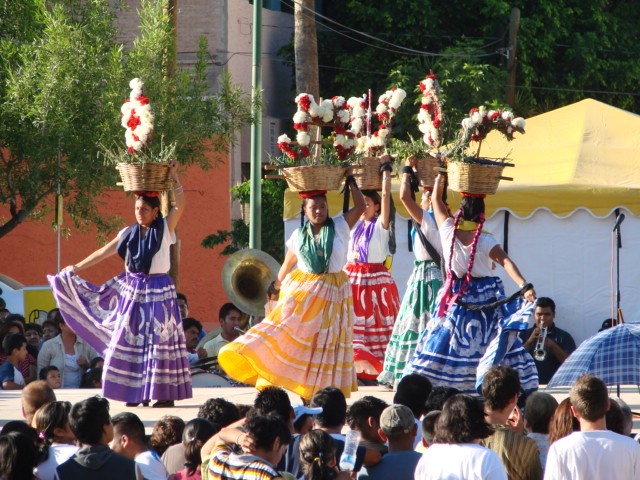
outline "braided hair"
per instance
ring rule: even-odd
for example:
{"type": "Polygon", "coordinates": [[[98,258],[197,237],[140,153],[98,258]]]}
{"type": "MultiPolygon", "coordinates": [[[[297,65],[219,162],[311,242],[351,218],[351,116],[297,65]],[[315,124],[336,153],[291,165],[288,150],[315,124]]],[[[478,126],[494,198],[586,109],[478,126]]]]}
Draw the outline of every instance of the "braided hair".
{"type": "Polygon", "coordinates": [[[332,437],[323,430],[315,429],[305,434],[301,440],[299,448],[300,454],[300,466],[305,480],[329,480],[334,479],[337,475],[337,471],[335,468],[336,445],[332,437]]]}

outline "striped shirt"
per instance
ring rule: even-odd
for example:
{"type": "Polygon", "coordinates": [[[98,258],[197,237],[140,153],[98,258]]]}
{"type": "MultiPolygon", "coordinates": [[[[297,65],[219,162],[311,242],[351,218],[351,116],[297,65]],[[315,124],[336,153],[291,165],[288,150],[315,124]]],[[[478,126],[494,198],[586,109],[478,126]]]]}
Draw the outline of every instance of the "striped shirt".
{"type": "Polygon", "coordinates": [[[269,462],[259,457],[252,455],[238,455],[230,451],[227,445],[223,444],[217,444],[212,451],[213,455],[208,463],[208,467],[203,469],[203,480],[207,479],[212,480],[269,480],[281,478],[280,474],[269,462]]]}
{"type": "Polygon", "coordinates": [[[518,433],[509,426],[493,424],[492,427],[494,431],[493,435],[483,440],[482,444],[496,453],[502,461],[508,476],[509,480],[540,480],[543,475],[539,454],[539,450],[534,440],[518,433]]]}

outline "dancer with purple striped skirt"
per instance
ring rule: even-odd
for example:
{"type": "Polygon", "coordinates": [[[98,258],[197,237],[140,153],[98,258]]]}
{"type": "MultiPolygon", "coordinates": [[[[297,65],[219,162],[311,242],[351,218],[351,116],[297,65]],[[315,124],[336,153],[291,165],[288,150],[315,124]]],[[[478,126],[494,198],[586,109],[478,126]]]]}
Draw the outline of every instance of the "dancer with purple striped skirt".
{"type": "Polygon", "coordinates": [[[120,231],[116,238],[78,263],[67,267],[58,275],[48,277],[63,318],[70,328],[105,358],[103,378],[103,395],[108,398],[125,402],[130,406],[157,400],[153,407],[173,406],[174,401],[193,397],[184,334],[173,281],[167,273],[170,267],[170,245],[175,243],[175,228],[185,208],[185,196],[177,174],[176,163],[173,162],[170,169],[176,201],[166,218],[161,217],[159,192],[136,192],[135,211],[136,223],[120,231]],[[76,275],[78,271],[95,265],[117,253],[125,262],[126,271],[100,286],[93,285],[76,275]]]}

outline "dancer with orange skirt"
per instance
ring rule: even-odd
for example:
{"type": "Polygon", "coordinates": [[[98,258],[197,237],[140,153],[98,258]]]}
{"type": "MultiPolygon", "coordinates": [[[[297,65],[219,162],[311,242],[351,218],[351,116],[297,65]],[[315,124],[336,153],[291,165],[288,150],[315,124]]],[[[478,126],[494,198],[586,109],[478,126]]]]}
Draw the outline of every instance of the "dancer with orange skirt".
{"type": "Polygon", "coordinates": [[[344,267],[351,285],[354,305],[354,362],[358,378],[365,381],[374,381],[382,371],[386,350],[400,306],[399,296],[396,284],[384,263],[389,253],[391,206],[391,174],[392,168],[389,155],[381,156],[382,187],[382,197],[374,190],[363,191],[366,208],[360,220],[352,232],[348,256],[349,263],[344,267]]]}
{"type": "Polygon", "coordinates": [[[347,398],[357,387],[353,364],[353,310],[351,292],[347,276],[342,270],[346,262],[350,230],[355,225],[365,208],[365,199],[351,177],[347,181],[355,205],[347,212],[332,218],[328,214],[327,198],[324,191],[302,192],[302,208],[306,218],[304,225],[295,230],[287,242],[287,253],[274,285],[281,291],[278,303],[265,319],[234,341],[224,346],[218,356],[218,363],[228,375],[238,381],[253,385],[260,389],[270,385],[280,386],[310,400],[317,391],[328,386],[338,387],[347,398]]]}

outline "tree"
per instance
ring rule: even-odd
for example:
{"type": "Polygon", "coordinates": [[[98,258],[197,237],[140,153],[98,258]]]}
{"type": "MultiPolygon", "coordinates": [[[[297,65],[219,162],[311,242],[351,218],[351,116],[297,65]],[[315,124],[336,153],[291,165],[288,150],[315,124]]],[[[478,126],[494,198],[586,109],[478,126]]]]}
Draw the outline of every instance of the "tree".
{"type": "MultiPolygon", "coordinates": [[[[251,121],[250,98],[225,75],[216,94],[209,94],[206,76],[208,49],[206,42],[201,41],[196,66],[191,70],[179,70],[175,76],[163,74],[165,65],[173,50],[172,27],[168,10],[168,0],[142,0],[139,12],[141,32],[130,51],[115,42],[115,8],[106,0],[59,0],[52,2],[29,0],[27,18],[3,15],[0,34],[0,52],[9,52],[0,61],[0,198],[0,203],[9,207],[10,218],[0,220],[0,238],[47,206],[46,201],[57,188],[69,199],[67,211],[77,226],[93,222],[103,232],[113,228],[116,219],[97,215],[96,197],[103,189],[116,183],[115,168],[104,163],[104,149],[123,149],[124,137],[119,122],[121,101],[127,96],[129,79],[140,76],[145,82],[146,94],[151,97],[156,117],[152,149],[159,149],[161,144],[177,143],[176,158],[183,164],[197,163],[204,168],[211,167],[204,154],[205,150],[226,151],[236,130],[251,121]]],[[[5,1],[0,10],[19,13],[21,2],[5,1]]]]}
{"type": "Polygon", "coordinates": [[[296,88],[298,93],[308,93],[313,94],[314,98],[319,99],[318,52],[315,16],[315,0],[301,0],[294,4],[294,29],[295,27],[294,39],[296,66],[295,70],[296,88]]]}

